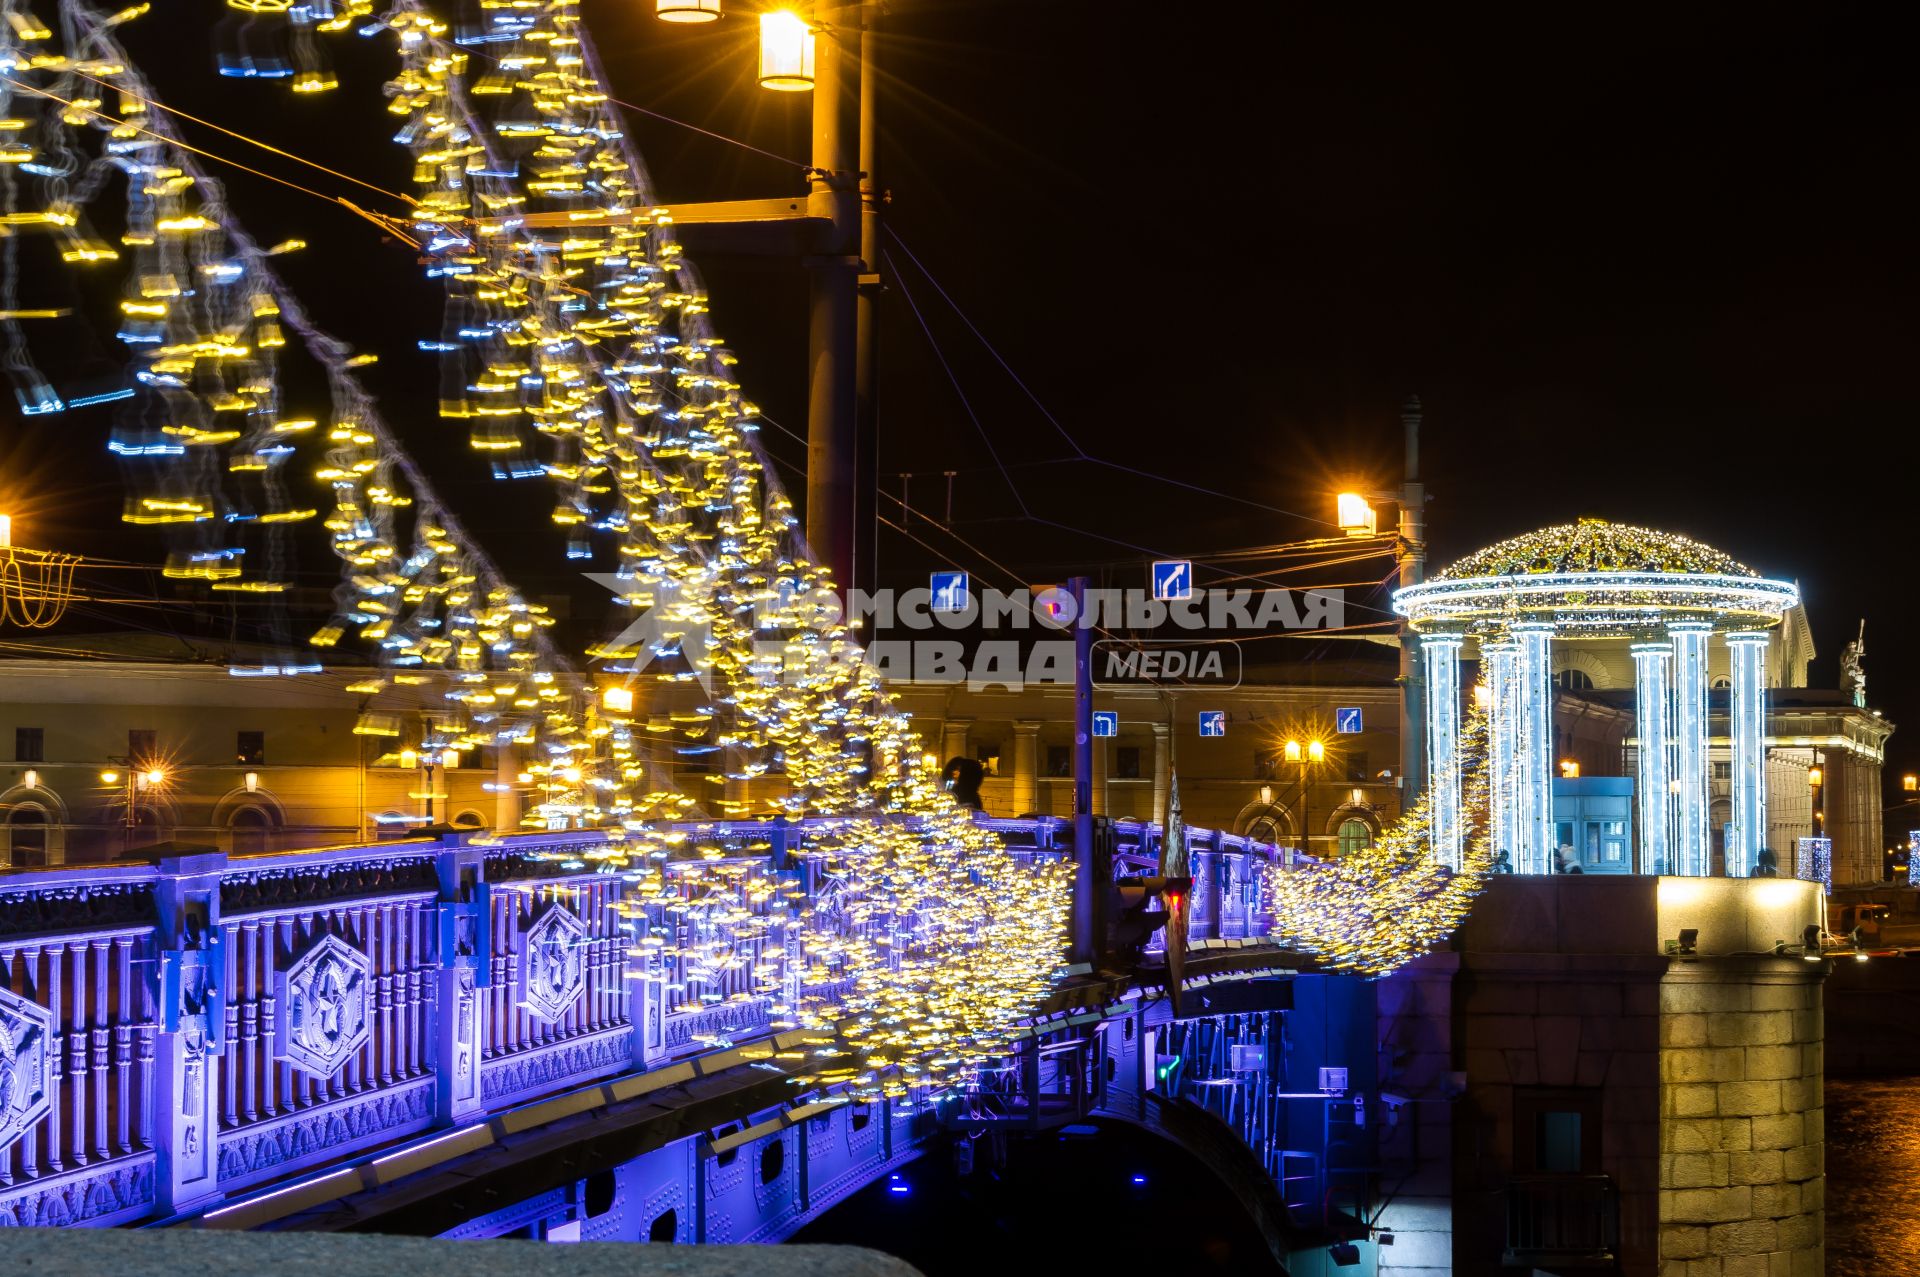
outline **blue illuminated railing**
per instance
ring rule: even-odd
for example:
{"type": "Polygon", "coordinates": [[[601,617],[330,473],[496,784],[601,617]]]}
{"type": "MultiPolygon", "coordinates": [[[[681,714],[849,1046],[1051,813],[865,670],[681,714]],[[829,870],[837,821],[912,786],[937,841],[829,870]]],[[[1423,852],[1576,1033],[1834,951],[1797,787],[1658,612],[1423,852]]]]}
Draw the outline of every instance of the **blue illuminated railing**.
{"type": "MultiPolygon", "coordinates": [[[[538,1097],[769,1034],[775,1001],[753,975],[772,948],[797,958],[802,925],[872,931],[890,924],[843,897],[854,890],[807,850],[808,822],[687,825],[705,854],[682,865],[669,859],[644,891],[640,873],[591,858],[603,840],[577,831],[474,841],[468,836],[269,856],[190,855],[143,864],[0,874],[0,1074],[13,1082],[0,1097],[0,1225],[106,1225],[195,1213],[228,1197],[437,1128],[458,1126],[538,1097]],[[765,887],[728,933],[690,906],[718,863],[765,887]]],[[[1257,867],[1284,854],[1245,839],[1190,829],[1194,938],[1264,935],[1257,867]]],[[[1069,821],[981,819],[1020,861],[1072,855],[1069,821]]],[[[1159,829],[1121,821],[1104,826],[1116,877],[1149,871],[1159,858],[1159,829]]],[[[830,995],[838,973],[796,961],[790,997],[830,995]]]]}

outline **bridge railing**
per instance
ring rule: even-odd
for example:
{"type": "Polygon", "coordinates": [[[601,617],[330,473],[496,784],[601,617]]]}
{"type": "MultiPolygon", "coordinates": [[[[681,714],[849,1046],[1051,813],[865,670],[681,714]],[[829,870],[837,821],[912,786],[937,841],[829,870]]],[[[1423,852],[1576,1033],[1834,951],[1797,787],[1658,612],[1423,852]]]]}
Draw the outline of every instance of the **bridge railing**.
{"type": "MultiPolygon", "coordinates": [[[[801,950],[802,935],[827,928],[891,954],[893,917],[858,900],[858,885],[817,849],[830,821],[681,825],[684,844],[664,860],[608,861],[602,836],[574,831],[476,840],[470,835],[268,856],[179,855],[139,864],[0,874],[0,1164],[0,1224],[112,1224],[191,1213],[224,1198],[433,1129],[460,1125],[540,1096],[769,1033],[803,1004],[844,993],[846,973],[801,950]]],[[[1255,935],[1261,929],[1254,865],[1276,853],[1258,843],[1191,830],[1196,935],[1255,935]]],[[[1072,855],[1069,822],[984,820],[1021,861],[1072,855]]],[[[1103,826],[1117,874],[1135,872],[1158,857],[1158,829],[1123,821],[1103,826]]]]}

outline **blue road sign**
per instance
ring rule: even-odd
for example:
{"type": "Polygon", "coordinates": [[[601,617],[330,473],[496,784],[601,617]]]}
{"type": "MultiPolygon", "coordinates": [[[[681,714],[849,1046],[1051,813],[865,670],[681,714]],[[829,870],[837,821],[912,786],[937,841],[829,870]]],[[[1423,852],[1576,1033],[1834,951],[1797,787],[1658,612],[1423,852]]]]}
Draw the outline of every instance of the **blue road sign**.
{"type": "Polygon", "coordinates": [[[1363,720],[1363,711],[1361,707],[1336,707],[1336,734],[1359,734],[1364,731],[1363,720]]]}
{"type": "Polygon", "coordinates": [[[1158,561],[1152,564],[1151,573],[1152,597],[1160,601],[1179,601],[1191,599],[1193,591],[1193,578],[1191,561],[1158,561]]]}
{"type": "Polygon", "coordinates": [[[969,574],[963,571],[934,571],[930,575],[931,610],[938,612],[964,612],[968,607],[970,589],[969,574]]]}
{"type": "Polygon", "coordinates": [[[1202,737],[1222,737],[1226,736],[1226,712],[1220,710],[1200,711],[1198,718],[1198,734],[1202,737]]]}
{"type": "Polygon", "coordinates": [[[1119,722],[1117,711],[1094,711],[1092,715],[1092,735],[1097,738],[1102,737],[1117,737],[1119,722]]]}

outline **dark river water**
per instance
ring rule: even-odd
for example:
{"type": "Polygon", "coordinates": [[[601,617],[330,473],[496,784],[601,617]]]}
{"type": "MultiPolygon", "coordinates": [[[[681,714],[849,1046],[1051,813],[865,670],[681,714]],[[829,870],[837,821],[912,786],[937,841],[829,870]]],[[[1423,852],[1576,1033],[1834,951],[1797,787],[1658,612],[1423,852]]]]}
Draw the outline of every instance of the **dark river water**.
{"type": "Polygon", "coordinates": [[[1920,1133],[1920,1077],[1888,1080],[1829,1079],[1826,1084],[1826,1249],[1828,1277],[1920,1277],[1920,1133]]]}

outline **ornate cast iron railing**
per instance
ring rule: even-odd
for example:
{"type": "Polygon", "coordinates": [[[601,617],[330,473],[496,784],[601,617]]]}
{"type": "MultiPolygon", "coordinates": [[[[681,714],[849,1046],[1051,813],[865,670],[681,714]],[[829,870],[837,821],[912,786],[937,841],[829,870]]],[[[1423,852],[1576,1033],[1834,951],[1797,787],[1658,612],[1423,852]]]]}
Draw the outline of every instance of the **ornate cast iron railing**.
{"type": "MultiPolygon", "coordinates": [[[[787,961],[788,988],[771,994],[758,974],[777,957],[797,958],[803,927],[873,933],[888,917],[859,907],[854,888],[807,850],[807,824],[690,825],[702,849],[698,875],[668,861],[644,891],[638,874],[596,858],[597,835],[562,832],[474,842],[470,836],[261,857],[180,856],[147,863],[0,875],[0,1225],[106,1225],[195,1213],[231,1196],[436,1128],[459,1126],[536,1097],[771,1034],[783,1000],[831,999],[839,973],[829,965],[787,961]],[[698,908],[718,863],[741,888],[722,912],[698,908]]],[[[1260,914],[1259,868],[1279,855],[1260,843],[1189,829],[1196,892],[1190,937],[1258,937],[1272,922],[1260,914]]],[[[1070,824],[1054,820],[985,820],[1020,859],[1069,856],[1070,824]]],[[[1123,821],[1102,826],[1117,876],[1144,871],[1159,857],[1159,829],[1123,821]]]]}

